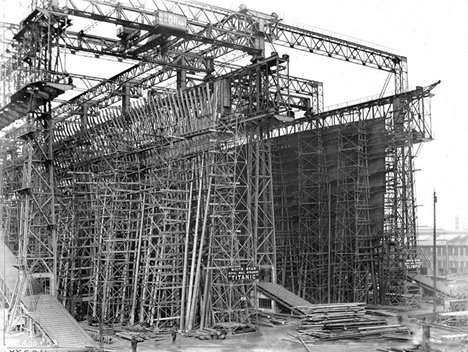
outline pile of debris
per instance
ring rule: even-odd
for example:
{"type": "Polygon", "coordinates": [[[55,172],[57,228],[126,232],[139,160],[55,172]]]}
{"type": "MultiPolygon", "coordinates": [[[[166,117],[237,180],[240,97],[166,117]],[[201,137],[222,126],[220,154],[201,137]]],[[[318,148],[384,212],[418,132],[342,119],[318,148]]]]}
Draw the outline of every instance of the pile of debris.
{"type": "Polygon", "coordinates": [[[307,342],[330,341],[346,339],[359,340],[373,338],[383,338],[405,340],[409,338],[410,331],[408,327],[399,324],[393,325],[389,325],[385,319],[380,319],[372,317],[366,316],[366,305],[363,303],[345,303],[343,304],[329,304],[315,305],[305,308],[306,316],[301,322],[297,329],[298,337],[307,342]]]}
{"type": "Polygon", "coordinates": [[[85,331],[92,337],[94,341],[101,342],[105,344],[113,344],[114,342],[114,337],[113,337],[115,333],[113,329],[108,327],[103,327],[99,328],[98,326],[88,325],[90,326],[84,326],[85,331]]]}
{"type": "Polygon", "coordinates": [[[437,314],[437,318],[434,323],[442,326],[455,328],[463,332],[468,332],[468,311],[455,311],[451,312],[442,312],[437,314]]]}
{"type": "Polygon", "coordinates": [[[113,344],[116,337],[130,341],[135,338],[137,342],[141,342],[149,340],[158,341],[165,339],[169,339],[171,335],[171,331],[160,330],[156,330],[145,327],[138,324],[133,326],[124,326],[121,324],[115,324],[111,326],[106,324],[98,325],[100,324],[92,322],[84,328],[87,332],[95,341],[104,343],[105,344],[113,344]]]}
{"type": "Polygon", "coordinates": [[[411,319],[419,323],[443,330],[455,332],[459,335],[464,336],[468,335],[468,311],[457,311],[453,312],[443,312],[437,313],[435,317],[433,313],[420,314],[416,315],[410,315],[411,319]]]}
{"type": "Polygon", "coordinates": [[[218,329],[210,328],[203,328],[205,329],[200,329],[188,332],[184,335],[187,337],[194,337],[200,340],[223,340],[226,338],[227,332],[224,328],[216,328],[218,329]]]}
{"type": "Polygon", "coordinates": [[[138,343],[146,341],[152,341],[169,340],[174,337],[174,333],[186,337],[192,337],[201,340],[222,340],[226,339],[227,335],[237,335],[253,333],[258,333],[256,326],[236,323],[225,323],[213,326],[212,328],[206,327],[202,329],[197,327],[196,329],[185,332],[179,332],[176,328],[172,327],[164,329],[152,328],[146,325],[137,324],[132,326],[126,326],[122,324],[112,324],[114,325],[103,324],[99,325],[99,323],[93,321],[86,325],[83,322],[83,327],[94,340],[106,344],[113,344],[118,338],[130,341],[135,338],[138,343]]]}

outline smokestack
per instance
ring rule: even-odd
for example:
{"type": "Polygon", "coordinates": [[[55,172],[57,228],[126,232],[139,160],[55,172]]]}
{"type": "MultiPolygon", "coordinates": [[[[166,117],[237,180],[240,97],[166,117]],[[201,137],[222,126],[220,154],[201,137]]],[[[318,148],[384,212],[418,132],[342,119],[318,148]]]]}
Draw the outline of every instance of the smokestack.
{"type": "Polygon", "coordinates": [[[460,229],[459,224],[459,217],[457,214],[455,217],[455,230],[459,231],[458,230],[460,229]]]}

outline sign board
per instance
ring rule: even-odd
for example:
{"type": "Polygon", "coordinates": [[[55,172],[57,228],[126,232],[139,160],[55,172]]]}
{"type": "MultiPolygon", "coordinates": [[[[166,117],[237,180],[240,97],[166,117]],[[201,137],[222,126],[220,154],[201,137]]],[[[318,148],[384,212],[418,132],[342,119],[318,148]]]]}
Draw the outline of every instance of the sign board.
{"type": "Polygon", "coordinates": [[[235,267],[229,268],[227,274],[229,282],[230,281],[239,281],[254,280],[258,278],[259,270],[259,268],[255,266],[237,266],[235,267]]]}
{"type": "Polygon", "coordinates": [[[187,19],[185,16],[169,12],[163,11],[157,11],[154,24],[160,27],[166,28],[179,31],[187,32],[187,19]]]}
{"type": "Polygon", "coordinates": [[[407,269],[416,269],[421,267],[422,261],[420,258],[416,258],[414,259],[408,259],[405,261],[405,265],[407,269]]]}

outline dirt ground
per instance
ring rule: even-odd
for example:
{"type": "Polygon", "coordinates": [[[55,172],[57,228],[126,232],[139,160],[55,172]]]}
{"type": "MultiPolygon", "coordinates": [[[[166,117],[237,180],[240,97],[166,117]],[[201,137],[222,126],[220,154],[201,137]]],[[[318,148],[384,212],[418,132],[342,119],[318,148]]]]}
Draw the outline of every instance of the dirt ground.
{"type": "MultiPolygon", "coordinates": [[[[306,348],[293,336],[299,321],[292,319],[288,324],[271,327],[260,327],[259,332],[248,334],[227,336],[226,340],[207,340],[202,341],[195,338],[178,336],[175,344],[171,343],[170,338],[158,342],[148,341],[138,344],[138,352],[162,351],[167,352],[185,351],[190,352],[208,352],[212,351],[229,352],[245,351],[254,352],[269,352],[296,351],[307,352],[306,348]]],[[[414,314],[428,313],[426,308],[416,311],[402,313],[404,320],[403,324],[408,325],[413,333],[413,340],[406,342],[392,342],[382,339],[376,339],[356,342],[342,341],[324,343],[306,344],[310,352],[360,352],[375,351],[379,348],[409,348],[421,343],[422,339],[422,330],[419,324],[408,317],[414,314]]],[[[431,351],[452,352],[468,352],[468,344],[442,339],[441,337],[456,333],[432,328],[431,335],[431,351]]],[[[118,340],[113,344],[104,346],[110,350],[131,352],[130,341],[118,340]]],[[[397,318],[388,318],[389,324],[397,324],[397,318]]]]}
{"type": "MultiPolygon", "coordinates": [[[[296,328],[299,323],[298,319],[290,319],[289,324],[270,327],[260,327],[258,332],[239,335],[228,335],[225,340],[199,340],[193,337],[185,337],[179,334],[175,343],[173,345],[170,336],[163,340],[157,341],[146,341],[138,344],[138,352],[151,352],[155,351],[174,352],[182,351],[191,352],[234,352],[238,351],[265,352],[300,351],[307,352],[306,348],[294,337],[296,328]]],[[[405,342],[398,342],[374,339],[365,341],[340,341],[324,343],[308,343],[307,347],[310,352],[320,352],[324,351],[331,352],[359,352],[376,351],[380,348],[408,348],[421,343],[422,337],[422,329],[412,316],[419,314],[430,312],[430,306],[414,311],[400,313],[404,319],[403,324],[408,325],[413,333],[412,340],[405,342]]],[[[468,352],[468,344],[455,341],[447,336],[456,334],[455,332],[431,328],[431,351],[452,352],[468,352]]],[[[46,349],[39,339],[32,339],[20,334],[6,337],[6,346],[22,346],[30,348],[34,346],[46,349]]],[[[114,338],[114,343],[103,345],[106,351],[116,351],[131,352],[130,341],[118,338],[114,338]]],[[[397,324],[396,317],[387,317],[389,324],[397,324]]]]}
{"type": "MultiPolygon", "coordinates": [[[[266,327],[262,327],[258,333],[235,336],[228,336],[226,340],[215,340],[203,341],[192,338],[186,338],[179,336],[175,344],[171,343],[170,339],[156,342],[148,341],[138,344],[138,352],[160,351],[169,352],[185,351],[190,352],[208,352],[212,351],[233,352],[239,351],[264,352],[298,351],[307,352],[306,348],[295,338],[288,334],[294,334],[296,324],[292,323],[285,326],[277,326],[272,328],[266,327]]],[[[310,352],[319,352],[323,351],[332,352],[358,352],[377,351],[377,349],[387,347],[405,348],[413,347],[415,342],[421,339],[421,330],[416,327],[414,342],[391,342],[384,340],[372,340],[364,342],[347,342],[343,341],[311,344],[306,344],[310,352]]],[[[468,352],[468,345],[456,342],[450,343],[441,341],[436,337],[442,333],[434,331],[435,341],[438,343],[432,343],[432,351],[455,352],[468,352]]],[[[131,351],[130,342],[119,340],[114,344],[106,346],[106,349],[117,351],[131,351]]]]}

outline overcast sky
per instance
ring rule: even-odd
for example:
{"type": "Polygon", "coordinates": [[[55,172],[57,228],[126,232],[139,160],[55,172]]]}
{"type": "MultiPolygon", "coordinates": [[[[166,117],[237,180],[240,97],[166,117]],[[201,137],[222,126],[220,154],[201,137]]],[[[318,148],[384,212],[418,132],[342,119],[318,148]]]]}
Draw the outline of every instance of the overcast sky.
{"type": "MultiPolygon", "coordinates": [[[[237,10],[242,3],[251,9],[267,13],[276,12],[285,23],[302,26],[306,25],[320,28],[391,49],[408,58],[410,86],[425,86],[441,80],[441,84],[434,89],[435,96],[432,100],[433,141],[424,145],[415,161],[417,171],[416,184],[419,224],[432,226],[432,195],[434,188],[438,194],[437,213],[437,225],[449,229],[455,228],[455,217],[460,216],[460,227],[468,228],[468,117],[466,112],[468,69],[468,0],[328,0],[324,1],[274,0],[211,0],[207,3],[237,10]]],[[[290,51],[290,70],[292,74],[324,82],[325,106],[379,94],[388,74],[376,70],[296,51],[290,51]]],[[[13,15],[19,3],[30,4],[27,0],[17,2],[4,0],[1,10],[5,9],[0,17],[4,21],[11,22],[15,20],[13,15]]],[[[281,54],[288,52],[284,47],[271,48],[281,54]]]]}

